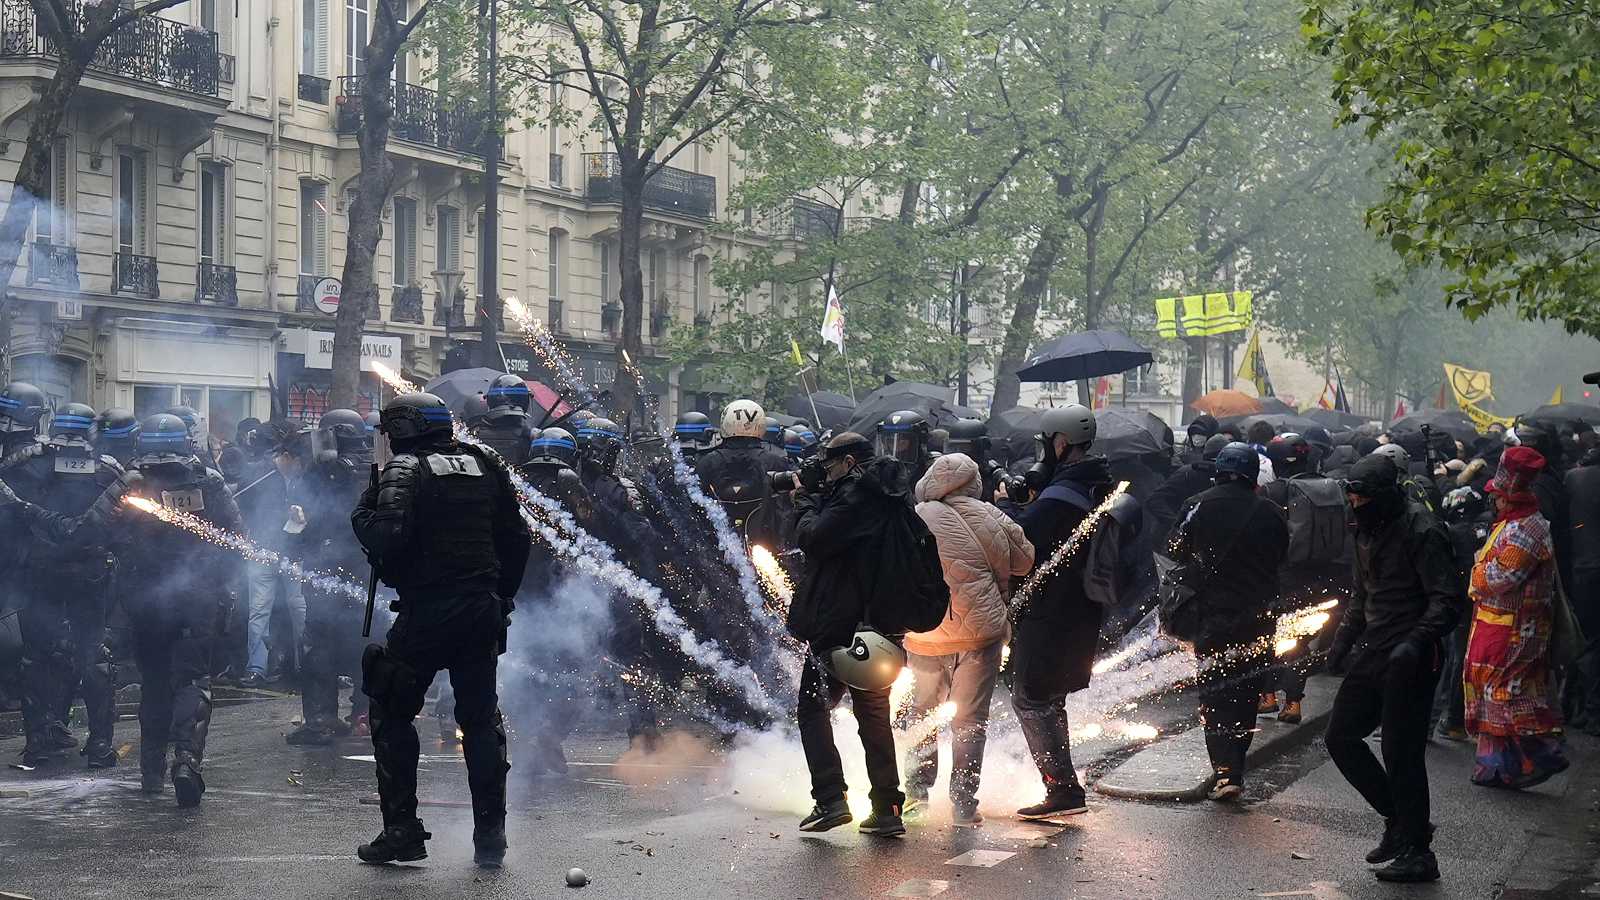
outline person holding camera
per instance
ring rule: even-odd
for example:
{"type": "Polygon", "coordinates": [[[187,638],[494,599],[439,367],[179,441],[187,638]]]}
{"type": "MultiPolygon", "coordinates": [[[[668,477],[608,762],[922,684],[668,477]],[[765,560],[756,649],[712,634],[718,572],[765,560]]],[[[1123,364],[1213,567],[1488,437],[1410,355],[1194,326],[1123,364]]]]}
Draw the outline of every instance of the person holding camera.
{"type": "MultiPolygon", "coordinates": [[[[1047,819],[1087,812],[1086,796],[1070,757],[1069,725],[1064,703],[1068,694],[1088,687],[1104,613],[1085,588],[1085,554],[1070,555],[1027,598],[1017,616],[1012,659],[1012,700],[1031,753],[1044,781],[1046,796],[1042,802],[1016,811],[1023,819],[1047,819]]],[[[1029,472],[1029,482],[1039,486],[1038,496],[1024,506],[1008,500],[1009,490],[1004,484],[997,490],[998,506],[1021,526],[1040,563],[1048,561],[1111,490],[1112,482],[1106,457],[1089,454],[1098,428],[1093,412],[1077,404],[1044,412],[1041,425],[1042,462],[1029,472]]]]}
{"type": "Polygon", "coordinates": [[[1354,591],[1326,658],[1333,673],[1346,675],[1337,694],[1325,738],[1330,755],[1346,779],[1386,821],[1382,842],[1365,857],[1370,864],[1391,863],[1375,873],[1380,880],[1399,882],[1436,881],[1440,875],[1431,849],[1432,831],[1425,751],[1433,696],[1443,656],[1442,641],[1454,628],[1466,595],[1445,530],[1426,507],[1408,500],[1399,481],[1400,473],[1392,459],[1376,453],[1357,461],[1344,485],[1356,521],[1354,591]],[[1381,724],[1383,733],[1381,765],[1365,740],[1381,724]]]}
{"type": "Polygon", "coordinates": [[[877,571],[889,564],[881,558],[881,535],[899,506],[910,506],[896,460],[875,458],[872,444],[859,434],[846,431],[830,440],[822,453],[797,472],[795,540],[806,559],[806,576],[790,607],[786,626],[793,636],[809,645],[800,684],[797,714],[800,735],[811,778],[815,807],[800,823],[801,831],[824,832],[852,821],[842,763],[833,738],[831,711],[849,690],[865,754],[871,789],[872,814],[858,826],[863,833],[890,837],[904,833],[903,806],[892,727],[888,682],[880,690],[849,686],[823,662],[835,648],[856,646],[859,624],[866,621],[877,571]]]}

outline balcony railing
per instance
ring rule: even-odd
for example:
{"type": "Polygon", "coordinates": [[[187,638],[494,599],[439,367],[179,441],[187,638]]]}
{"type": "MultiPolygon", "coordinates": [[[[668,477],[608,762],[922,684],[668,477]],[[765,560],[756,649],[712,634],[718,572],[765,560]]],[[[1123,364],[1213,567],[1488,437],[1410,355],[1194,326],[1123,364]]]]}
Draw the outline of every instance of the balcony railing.
{"type": "Polygon", "coordinates": [[[124,294],[148,298],[155,298],[159,296],[159,279],[156,257],[130,253],[116,252],[113,258],[113,293],[124,294]]]}
{"type": "MultiPolygon", "coordinates": [[[[464,109],[460,101],[451,102],[435,91],[418,85],[401,83],[393,86],[394,115],[390,123],[391,135],[396,138],[452,151],[481,155],[482,142],[487,132],[482,117],[464,109]]],[[[360,95],[364,76],[341,76],[338,102],[337,128],[341,134],[355,134],[361,123],[360,95]]]]}
{"type": "MultiPolygon", "coordinates": [[[[670,167],[661,169],[644,184],[643,202],[646,207],[692,218],[709,219],[714,217],[716,201],[716,179],[712,176],[701,175],[670,167]]],[[[585,153],[586,195],[591,200],[605,202],[620,202],[622,193],[620,156],[613,153],[585,153]]]]}
{"type": "Polygon", "coordinates": [[[424,321],[422,290],[417,284],[403,287],[395,287],[391,295],[391,310],[390,321],[423,325],[424,321]]]}
{"type": "Polygon", "coordinates": [[[221,306],[234,307],[238,305],[237,284],[237,274],[234,266],[205,262],[197,264],[196,280],[197,288],[196,299],[203,301],[209,301],[221,306]]]}
{"type": "Polygon", "coordinates": [[[443,294],[437,294],[432,324],[445,327],[447,329],[466,328],[465,311],[466,296],[464,290],[458,289],[452,298],[447,300],[443,294]]]}
{"type": "Polygon", "coordinates": [[[838,234],[843,224],[841,210],[806,198],[796,197],[782,211],[773,236],[797,241],[830,240],[838,234]]]}
{"type": "Polygon", "coordinates": [[[46,285],[65,290],[75,291],[79,289],[78,262],[76,248],[40,240],[30,246],[28,280],[29,285],[46,285]]]}
{"type": "Polygon", "coordinates": [[[329,79],[303,73],[298,76],[298,96],[300,100],[324,105],[328,103],[329,93],[331,83],[329,79]]]}
{"type": "MultiPolygon", "coordinates": [[[[201,95],[217,96],[220,70],[217,35],[213,32],[154,16],[144,16],[136,19],[113,34],[102,44],[89,66],[91,70],[201,95]]],[[[31,4],[26,0],[3,0],[0,4],[0,58],[59,58],[61,54],[38,24],[31,4]]],[[[80,3],[67,3],[69,11],[80,11],[80,3]]]]}

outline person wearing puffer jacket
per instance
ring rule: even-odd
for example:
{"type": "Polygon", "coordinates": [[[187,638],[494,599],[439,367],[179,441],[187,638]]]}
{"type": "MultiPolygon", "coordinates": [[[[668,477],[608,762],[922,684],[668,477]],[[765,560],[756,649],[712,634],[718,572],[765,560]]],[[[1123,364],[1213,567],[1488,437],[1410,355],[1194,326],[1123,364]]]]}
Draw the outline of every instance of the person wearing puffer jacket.
{"type": "MultiPolygon", "coordinates": [[[[950,591],[950,605],[943,622],[933,631],[906,634],[905,647],[915,680],[911,719],[917,722],[947,702],[954,702],[952,775],[950,785],[954,825],[973,828],[982,823],[976,800],[991,700],[1010,632],[1008,601],[1013,585],[1031,570],[1035,554],[1021,527],[998,509],[980,500],[983,480],[977,463],[963,453],[952,453],[937,457],[915,487],[916,511],[936,538],[944,576],[950,591]]],[[[930,729],[926,737],[911,749],[906,760],[908,812],[925,803],[937,776],[937,732],[930,729]]]]}

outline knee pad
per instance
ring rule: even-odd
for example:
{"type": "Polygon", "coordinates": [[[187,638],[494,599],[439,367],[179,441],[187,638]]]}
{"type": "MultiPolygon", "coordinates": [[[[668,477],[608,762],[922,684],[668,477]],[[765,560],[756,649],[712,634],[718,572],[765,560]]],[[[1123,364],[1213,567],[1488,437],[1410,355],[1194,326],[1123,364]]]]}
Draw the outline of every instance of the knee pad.
{"type": "Polygon", "coordinates": [[[387,707],[397,698],[415,691],[416,671],[393,655],[381,644],[371,643],[364,649],[361,662],[362,692],[374,702],[374,708],[387,707]]]}

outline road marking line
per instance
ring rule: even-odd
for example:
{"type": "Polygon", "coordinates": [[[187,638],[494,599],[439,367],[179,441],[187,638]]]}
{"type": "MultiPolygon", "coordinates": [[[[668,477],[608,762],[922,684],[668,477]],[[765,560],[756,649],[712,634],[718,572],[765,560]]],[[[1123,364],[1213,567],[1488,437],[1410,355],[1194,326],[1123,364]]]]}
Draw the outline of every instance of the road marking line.
{"type": "Polygon", "coordinates": [[[1017,855],[1016,852],[988,850],[972,850],[945,861],[945,865],[991,868],[1017,855]]]}
{"type": "Polygon", "coordinates": [[[884,896],[895,897],[921,898],[938,896],[949,889],[949,881],[931,879],[909,879],[902,882],[884,896]]]}

